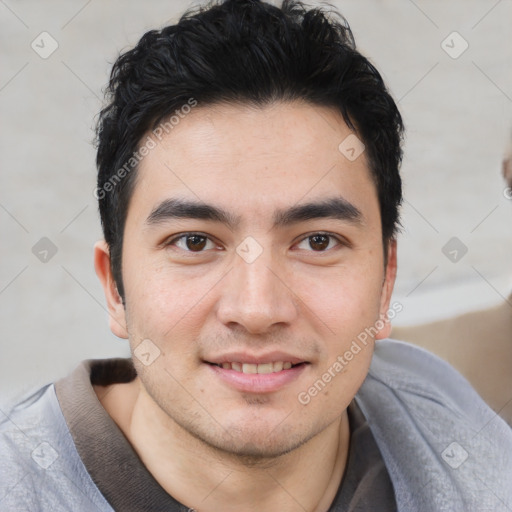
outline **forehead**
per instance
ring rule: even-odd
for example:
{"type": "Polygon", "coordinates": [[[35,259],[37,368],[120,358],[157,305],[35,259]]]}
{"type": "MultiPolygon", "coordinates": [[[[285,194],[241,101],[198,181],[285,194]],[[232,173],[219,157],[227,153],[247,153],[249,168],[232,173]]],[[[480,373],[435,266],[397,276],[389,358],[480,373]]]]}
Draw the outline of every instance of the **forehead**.
{"type": "Polygon", "coordinates": [[[159,141],[160,150],[190,158],[193,163],[201,163],[201,160],[215,158],[216,162],[228,161],[233,162],[233,158],[239,158],[242,165],[249,156],[268,163],[271,159],[277,163],[281,158],[288,161],[317,160],[321,150],[325,159],[332,161],[340,156],[339,144],[352,133],[339,113],[333,109],[296,101],[292,102],[277,102],[264,106],[254,106],[247,104],[218,104],[196,108],[178,120],[175,116],[175,125],[167,127],[159,141]]]}
{"type": "Polygon", "coordinates": [[[251,211],[256,214],[266,215],[269,211],[305,200],[317,199],[327,195],[341,195],[351,202],[377,202],[377,197],[364,152],[357,158],[348,158],[343,148],[348,137],[356,138],[338,112],[333,109],[296,102],[277,103],[263,107],[256,107],[244,104],[223,104],[196,107],[173,124],[160,125],[168,129],[148,134],[157,143],[140,163],[132,204],[135,208],[147,210],[170,196],[179,196],[227,206],[231,210],[251,211]]]}

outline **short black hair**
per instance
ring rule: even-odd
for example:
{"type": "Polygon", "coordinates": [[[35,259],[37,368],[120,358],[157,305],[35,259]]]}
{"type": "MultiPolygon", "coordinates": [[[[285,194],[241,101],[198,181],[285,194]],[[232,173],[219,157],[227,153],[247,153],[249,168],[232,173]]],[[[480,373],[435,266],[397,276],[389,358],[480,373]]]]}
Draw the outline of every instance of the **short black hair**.
{"type": "Polygon", "coordinates": [[[262,106],[278,101],[304,101],[314,105],[331,107],[340,112],[347,124],[363,142],[379,199],[384,247],[395,236],[399,223],[399,207],[402,200],[401,179],[399,173],[402,156],[403,123],[401,116],[378,71],[356,48],[353,35],[346,20],[334,10],[307,7],[299,1],[284,0],[280,8],[259,0],[223,0],[187,11],[176,24],[147,32],[133,49],[121,54],[113,66],[106,94],[108,103],[100,113],[96,132],[98,173],[96,190],[104,236],[110,250],[112,271],[119,294],[124,299],[121,265],[123,234],[130,199],[133,193],[138,162],[143,151],[142,138],[162,122],[170,120],[195,105],[204,106],[221,102],[240,103],[262,106]]]}

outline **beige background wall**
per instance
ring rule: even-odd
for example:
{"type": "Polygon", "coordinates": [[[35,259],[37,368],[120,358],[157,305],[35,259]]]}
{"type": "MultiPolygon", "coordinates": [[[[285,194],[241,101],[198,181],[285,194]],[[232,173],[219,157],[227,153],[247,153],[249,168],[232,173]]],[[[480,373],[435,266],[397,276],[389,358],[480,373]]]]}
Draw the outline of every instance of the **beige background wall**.
{"type": "MultiPolygon", "coordinates": [[[[103,296],[92,267],[92,245],[101,235],[93,191],[95,179],[93,129],[109,70],[119,51],[133,45],[144,31],[170,23],[191,3],[187,1],[0,1],[0,162],[0,398],[11,397],[68,373],[80,359],[128,355],[127,344],[109,333],[103,296]]],[[[403,170],[406,200],[403,210],[404,230],[399,242],[400,268],[395,297],[405,307],[394,323],[406,325],[498,303],[508,294],[512,283],[512,200],[507,200],[499,170],[504,150],[512,134],[512,1],[334,0],[352,26],[361,51],[370,57],[381,71],[401,109],[408,129],[403,170]],[[453,236],[460,240],[443,252],[443,247],[453,236]]]]}

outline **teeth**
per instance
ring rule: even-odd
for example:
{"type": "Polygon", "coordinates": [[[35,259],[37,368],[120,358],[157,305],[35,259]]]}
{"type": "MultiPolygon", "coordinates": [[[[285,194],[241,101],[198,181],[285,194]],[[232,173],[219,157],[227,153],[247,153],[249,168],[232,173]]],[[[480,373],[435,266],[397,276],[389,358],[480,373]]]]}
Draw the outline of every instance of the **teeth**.
{"type": "Polygon", "coordinates": [[[292,362],[287,362],[279,361],[277,362],[271,362],[258,364],[231,362],[233,363],[225,362],[220,365],[223,369],[231,369],[238,372],[242,372],[248,374],[267,374],[289,369],[292,367],[292,362]]]}
{"type": "Polygon", "coordinates": [[[284,363],[282,362],[275,362],[273,365],[273,371],[276,372],[281,371],[283,368],[284,363]]]}
{"type": "Polygon", "coordinates": [[[265,364],[261,364],[257,365],[257,370],[258,374],[265,374],[272,373],[273,371],[273,363],[263,363],[265,364]]]}
{"type": "Polygon", "coordinates": [[[244,363],[242,366],[242,372],[248,374],[254,374],[258,373],[258,365],[254,364],[250,364],[244,363]]]}

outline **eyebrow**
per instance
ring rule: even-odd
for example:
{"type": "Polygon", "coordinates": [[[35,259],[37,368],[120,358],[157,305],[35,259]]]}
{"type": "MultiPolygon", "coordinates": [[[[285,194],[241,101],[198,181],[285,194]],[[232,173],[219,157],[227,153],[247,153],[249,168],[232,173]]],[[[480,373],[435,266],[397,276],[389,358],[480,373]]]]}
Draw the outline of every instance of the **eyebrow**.
{"type": "MultiPolygon", "coordinates": [[[[361,224],[363,220],[363,215],[357,207],[342,197],[333,197],[320,201],[296,205],[286,209],[275,210],[274,216],[273,229],[286,227],[301,222],[318,219],[333,219],[345,221],[355,224],[361,224]]],[[[154,208],[146,220],[148,226],[158,225],[173,219],[195,219],[219,222],[224,224],[233,230],[240,224],[242,218],[222,208],[202,202],[175,198],[171,198],[163,201],[154,208]]]]}

